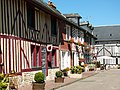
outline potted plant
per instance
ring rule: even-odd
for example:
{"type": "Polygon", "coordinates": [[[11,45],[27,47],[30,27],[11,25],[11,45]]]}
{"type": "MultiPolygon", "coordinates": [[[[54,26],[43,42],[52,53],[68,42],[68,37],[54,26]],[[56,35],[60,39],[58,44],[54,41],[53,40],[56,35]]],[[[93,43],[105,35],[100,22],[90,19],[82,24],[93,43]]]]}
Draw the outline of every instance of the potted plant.
{"type": "Polygon", "coordinates": [[[72,68],[71,66],[71,70],[70,68],[71,72],[70,77],[73,78],[82,78],[82,75],[83,67],[79,66],[73,66],[72,68]]]}
{"type": "Polygon", "coordinates": [[[100,70],[104,70],[104,66],[102,65],[101,64],[100,70]]]}
{"type": "Polygon", "coordinates": [[[64,75],[64,76],[68,76],[68,71],[70,70],[68,66],[67,68],[63,69],[62,71],[64,75]]]}
{"type": "Polygon", "coordinates": [[[36,72],[34,78],[35,82],[32,82],[33,86],[33,89],[31,90],[45,90],[45,86],[44,75],[42,72],[38,72],[37,74],[36,72]]]}
{"type": "Polygon", "coordinates": [[[95,64],[89,64],[88,68],[89,66],[89,71],[94,71],[95,69],[95,64]]]}
{"type": "Polygon", "coordinates": [[[117,68],[120,69],[120,65],[119,63],[117,68]]]}
{"type": "Polygon", "coordinates": [[[100,70],[100,65],[101,67],[100,62],[101,61],[97,61],[96,63],[95,61],[96,69],[99,70],[100,70]]]}
{"type": "Polygon", "coordinates": [[[63,72],[62,71],[58,71],[54,74],[56,75],[55,80],[56,83],[63,83],[64,81],[64,77],[61,76],[63,76],[63,72]]]}

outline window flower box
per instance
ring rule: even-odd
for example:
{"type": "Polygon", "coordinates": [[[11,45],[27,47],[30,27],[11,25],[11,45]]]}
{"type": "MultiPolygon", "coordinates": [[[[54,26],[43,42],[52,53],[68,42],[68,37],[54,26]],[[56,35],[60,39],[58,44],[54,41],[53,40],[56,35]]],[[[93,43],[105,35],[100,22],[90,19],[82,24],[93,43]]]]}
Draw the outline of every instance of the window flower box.
{"type": "Polygon", "coordinates": [[[87,43],[85,41],[82,45],[81,43],[81,46],[86,47],[87,47],[87,43]]]}
{"type": "Polygon", "coordinates": [[[72,38],[68,41],[70,43],[74,43],[74,39],[72,38]]]}
{"type": "Polygon", "coordinates": [[[79,41],[78,40],[78,45],[81,46],[81,42],[79,41]]]}

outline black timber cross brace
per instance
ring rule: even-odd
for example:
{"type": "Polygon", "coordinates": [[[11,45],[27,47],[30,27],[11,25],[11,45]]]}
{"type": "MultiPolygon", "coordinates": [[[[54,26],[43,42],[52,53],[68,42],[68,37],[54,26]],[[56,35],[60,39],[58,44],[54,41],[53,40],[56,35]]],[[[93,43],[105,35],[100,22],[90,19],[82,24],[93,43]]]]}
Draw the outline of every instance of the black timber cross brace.
{"type": "MultiPolygon", "coordinates": [[[[12,35],[15,28],[15,23],[17,22],[17,18],[19,15],[19,24],[20,22],[19,28],[21,29],[21,19],[20,18],[22,18],[23,25],[25,29],[25,33],[28,37],[28,33],[26,27],[25,22],[23,18],[23,15],[20,10],[20,0],[19,0],[18,5],[18,11],[16,12],[16,16],[15,16],[13,25],[12,26],[11,33],[12,35]]],[[[21,30],[20,31],[20,37],[21,35],[21,30]]]]}
{"type": "MultiPolygon", "coordinates": [[[[111,52],[105,48],[105,45],[102,46],[104,47],[100,49],[97,53],[97,55],[103,50],[105,49],[111,56],[113,56],[111,52]]],[[[103,52],[103,54],[104,54],[104,53],[103,52]]]]}

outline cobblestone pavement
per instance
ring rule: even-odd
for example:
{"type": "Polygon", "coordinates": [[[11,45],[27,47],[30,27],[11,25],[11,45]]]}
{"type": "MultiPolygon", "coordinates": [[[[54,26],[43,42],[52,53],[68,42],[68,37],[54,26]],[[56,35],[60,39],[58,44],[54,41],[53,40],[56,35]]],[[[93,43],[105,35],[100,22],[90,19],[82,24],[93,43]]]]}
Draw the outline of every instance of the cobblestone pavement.
{"type": "MultiPolygon", "coordinates": [[[[65,77],[65,79],[64,83],[55,83],[54,80],[48,80],[46,81],[45,90],[53,90],[63,86],[65,86],[80,80],[81,79],[75,78],[73,78],[65,77]]],[[[32,84],[26,84],[28,83],[24,84],[23,83],[23,87],[22,85],[18,90],[32,90],[32,84]]],[[[99,72],[93,71],[88,71],[90,72],[85,72],[82,74],[82,78],[85,78],[93,75],[99,72]]]]}
{"type": "Polygon", "coordinates": [[[52,90],[65,86],[78,81],[84,78],[86,78],[93,75],[97,74],[97,72],[95,71],[89,71],[91,72],[86,72],[82,73],[82,78],[81,79],[75,78],[73,78],[65,77],[65,79],[64,83],[54,83],[53,79],[52,81],[47,81],[46,85],[45,90],[52,90]]]}
{"type": "Polygon", "coordinates": [[[81,80],[78,81],[69,85],[67,85],[56,90],[120,90],[120,70],[116,69],[112,69],[110,70],[104,71],[100,71],[99,74],[97,74],[94,76],[81,80]]]}

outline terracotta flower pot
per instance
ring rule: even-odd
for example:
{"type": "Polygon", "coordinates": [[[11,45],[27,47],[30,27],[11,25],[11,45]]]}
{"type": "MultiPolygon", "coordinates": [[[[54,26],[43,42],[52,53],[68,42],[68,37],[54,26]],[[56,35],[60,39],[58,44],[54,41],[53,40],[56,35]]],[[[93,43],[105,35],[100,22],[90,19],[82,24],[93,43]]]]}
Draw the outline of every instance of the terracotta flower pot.
{"type": "Polygon", "coordinates": [[[40,83],[32,82],[33,86],[32,90],[45,90],[45,81],[44,83],[40,83]]]}
{"type": "Polygon", "coordinates": [[[55,77],[55,83],[64,83],[64,77],[55,77]]]}

